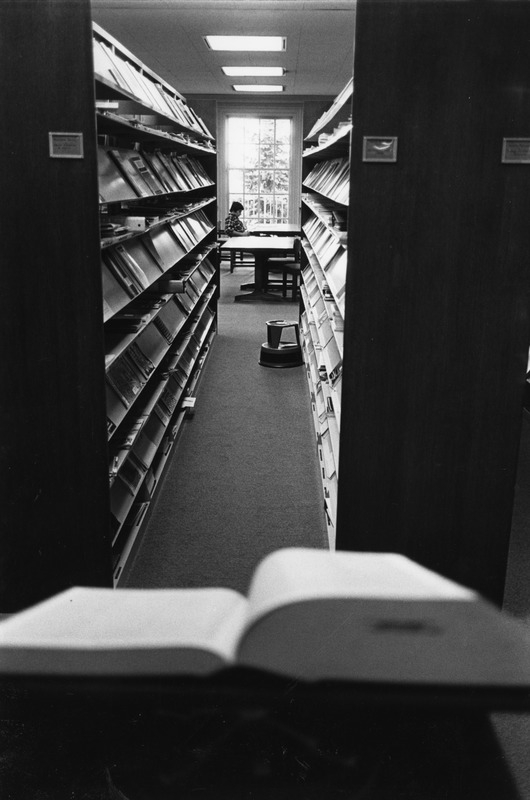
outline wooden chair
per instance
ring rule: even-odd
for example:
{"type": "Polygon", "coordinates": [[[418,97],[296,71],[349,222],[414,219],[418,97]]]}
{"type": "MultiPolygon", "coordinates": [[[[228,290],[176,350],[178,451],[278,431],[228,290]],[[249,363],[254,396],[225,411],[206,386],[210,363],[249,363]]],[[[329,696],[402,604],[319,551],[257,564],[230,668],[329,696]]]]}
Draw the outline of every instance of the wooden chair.
{"type": "Polygon", "coordinates": [[[281,287],[282,295],[285,299],[290,292],[290,299],[294,302],[298,298],[301,268],[301,240],[295,237],[293,253],[282,257],[272,257],[268,259],[267,264],[268,273],[267,278],[267,284],[268,288],[281,287]],[[273,275],[281,275],[281,278],[270,278],[271,273],[273,275]]]}

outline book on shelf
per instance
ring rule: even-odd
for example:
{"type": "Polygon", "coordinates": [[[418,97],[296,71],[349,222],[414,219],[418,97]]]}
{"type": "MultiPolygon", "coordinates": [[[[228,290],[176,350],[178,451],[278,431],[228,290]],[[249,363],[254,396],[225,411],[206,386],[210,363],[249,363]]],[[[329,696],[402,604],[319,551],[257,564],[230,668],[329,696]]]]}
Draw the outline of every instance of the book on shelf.
{"type": "Polygon", "coordinates": [[[122,89],[132,94],[133,93],[132,88],[127,80],[123,63],[123,59],[118,56],[110,46],[103,42],[99,42],[101,47],[105,53],[110,64],[109,70],[116,84],[122,89]]]}
{"type": "Polygon", "coordinates": [[[178,191],[179,187],[175,179],[162,159],[159,151],[150,152],[142,151],[142,154],[144,158],[150,165],[152,169],[156,174],[168,192],[178,191]]]}
{"type": "Polygon", "coordinates": [[[126,414],[127,408],[120,396],[114,391],[107,381],[105,384],[106,409],[107,415],[107,433],[109,438],[113,436],[126,414]]]}
{"type": "Polygon", "coordinates": [[[171,344],[174,340],[174,334],[161,317],[160,316],[155,319],[154,323],[155,327],[159,332],[161,336],[165,339],[167,344],[171,344]]]}
{"type": "Polygon", "coordinates": [[[184,223],[184,217],[180,217],[170,223],[170,226],[175,236],[182,245],[184,253],[187,254],[194,248],[196,243],[190,232],[189,228],[184,223]]]}
{"type": "Polygon", "coordinates": [[[204,258],[201,262],[199,268],[203,275],[209,280],[215,273],[215,268],[208,258],[204,258]]]}
{"type": "Polygon", "coordinates": [[[204,134],[207,137],[211,139],[213,138],[211,133],[204,122],[201,117],[198,116],[196,112],[194,112],[194,116],[196,124],[199,128],[200,132],[204,134]]]}
{"type": "Polygon", "coordinates": [[[119,243],[108,249],[107,255],[113,263],[121,265],[123,269],[130,277],[134,282],[140,292],[149,287],[150,281],[148,277],[133,255],[134,246],[131,239],[131,243],[119,243]]]}
{"type": "Polygon", "coordinates": [[[127,254],[134,264],[146,278],[141,280],[143,288],[145,288],[158,279],[163,273],[165,268],[155,256],[147,245],[150,240],[144,236],[140,237],[137,236],[127,240],[119,245],[118,253],[127,254]]]}
{"type": "Polygon", "coordinates": [[[178,170],[173,160],[169,154],[158,152],[158,157],[172,178],[176,186],[178,191],[184,191],[188,189],[188,187],[178,170]]]}
{"type": "Polygon", "coordinates": [[[110,507],[111,513],[110,515],[111,529],[115,540],[131,509],[135,499],[135,495],[122,478],[118,475],[112,485],[110,493],[110,507]]]}
{"type": "MultiPolygon", "coordinates": [[[[330,106],[318,119],[305,138],[306,141],[312,139],[322,130],[332,122],[347,100],[352,96],[353,90],[353,78],[350,79],[336,97],[330,106]]],[[[350,115],[350,109],[348,105],[347,112],[350,115]]]]}
{"type": "Polygon", "coordinates": [[[136,340],[137,345],[141,350],[145,357],[149,359],[156,367],[159,363],[167,350],[168,342],[166,338],[161,334],[159,326],[157,323],[159,317],[155,317],[154,321],[147,326],[139,335],[136,340]]]}
{"type": "Polygon", "coordinates": [[[123,59],[122,58],[121,69],[127,80],[133,94],[143,102],[150,103],[150,97],[145,87],[145,81],[142,74],[139,71],[130,61],[123,59]]]}
{"type": "Polygon", "coordinates": [[[169,278],[162,281],[157,282],[157,289],[162,292],[167,293],[181,293],[185,291],[186,282],[187,281],[183,279],[169,278]]]}
{"type": "Polygon", "coordinates": [[[129,407],[133,402],[145,384],[145,380],[142,376],[135,362],[125,352],[119,358],[115,359],[109,368],[106,373],[106,381],[120,398],[125,406],[129,407]]]}
{"type": "MultiPolygon", "coordinates": [[[[484,698],[515,689],[527,704],[530,685],[530,638],[526,628],[471,591],[399,555],[386,553],[334,552],[308,548],[285,548],[267,555],[256,568],[246,597],[227,587],[184,589],[117,589],[73,587],[0,623],[0,675],[7,677],[167,677],[211,675],[235,665],[299,681],[348,683],[356,686],[430,689],[436,697],[441,688],[460,690],[460,697],[475,704],[481,690],[484,698]]],[[[116,498],[115,515],[123,521],[128,505],[122,496],[116,498]]]]}
{"type": "Polygon", "coordinates": [[[177,262],[186,252],[180,241],[173,233],[172,229],[167,225],[163,225],[150,231],[144,238],[144,240],[149,250],[156,258],[163,272],[176,264],[177,262]]]}
{"type": "Polygon", "coordinates": [[[178,118],[175,112],[175,107],[171,103],[171,97],[161,84],[155,81],[154,86],[158,92],[159,108],[167,115],[174,118],[178,118]]]}
{"type": "Polygon", "coordinates": [[[109,268],[106,262],[101,260],[104,318],[104,322],[108,321],[124,307],[130,301],[131,296],[109,268]]]}
{"type": "Polygon", "coordinates": [[[193,187],[197,188],[209,184],[209,179],[205,174],[203,169],[199,166],[199,162],[195,159],[185,154],[178,155],[178,163],[193,187]]]}
{"type": "Polygon", "coordinates": [[[184,219],[192,233],[195,238],[195,242],[198,243],[202,239],[208,231],[208,226],[205,224],[203,219],[197,214],[192,214],[184,219]]]}
{"type": "Polygon", "coordinates": [[[94,70],[96,77],[99,77],[117,84],[117,82],[113,72],[113,65],[108,55],[104,46],[97,39],[93,39],[93,52],[94,70]]]}
{"type": "Polygon", "coordinates": [[[132,450],[120,468],[119,475],[120,478],[134,496],[136,494],[148,468],[136,458],[134,453],[132,450]]]}
{"type": "Polygon", "coordinates": [[[117,313],[108,321],[107,330],[116,333],[130,333],[138,331],[146,325],[150,320],[150,315],[138,310],[125,310],[117,313]]]}
{"type": "Polygon", "coordinates": [[[140,176],[147,185],[151,194],[164,194],[165,188],[148,164],[138,152],[130,156],[129,160],[140,176]]]}
{"type": "Polygon", "coordinates": [[[166,413],[168,418],[171,419],[175,411],[182,393],[182,387],[176,378],[172,374],[159,400],[159,404],[166,413]]]}
{"type": "Polygon", "coordinates": [[[185,158],[181,154],[172,153],[172,161],[181,180],[181,181],[185,186],[188,191],[197,187],[197,180],[189,169],[185,158]]]}
{"type": "Polygon", "coordinates": [[[331,288],[333,295],[337,302],[343,304],[345,291],[347,268],[347,251],[341,250],[331,262],[326,266],[326,277],[331,288]]]}
{"type": "MultiPolygon", "coordinates": [[[[160,440],[156,442],[144,433],[142,434],[134,448],[133,454],[138,461],[142,464],[146,471],[151,465],[154,459],[161,441],[165,432],[164,426],[160,423],[160,440]]],[[[159,421],[157,416],[155,419],[159,421]]]]}
{"type": "Polygon", "coordinates": [[[149,357],[145,355],[140,346],[141,337],[138,337],[138,339],[130,344],[126,352],[127,357],[132,361],[144,380],[147,381],[154,370],[155,366],[149,357]]]}
{"type": "Polygon", "coordinates": [[[138,197],[146,197],[151,196],[152,192],[148,184],[144,178],[139,172],[134,163],[134,161],[139,154],[134,151],[121,148],[110,148],[108,152],[110,156],[121,171],[124,177],[130,184],[138,197]]]}
{"type": "Polygon", "coordinates": [[[174,296],[174,299],[181,308],[182,308],[186,315],[190,314],[194,307],[194,301],[190,295],[185,291],[174,296]]]}
{"type": "Polygon", "coordinates": [[[154,455],[163,438],[165,432],[166,426],[157,414],[152,413],[145,424],[143,429],[134,446],[134,455],[148,468],[152,462],[154,455]]]}
{"type": "Polygon", "coordinates": [[[169,337],[172,342],[187,318],[187,314],[182,310],[181,306],[176,303],[174,297],[171,297],[162,309],[157,317],[157,321],[163,323],[168,332],[169,337]]]}
{"type": "Polygon", "coordinates": [[[129,423],[127,430],[122,433],[117,435],[113,441],[112,453],[113,459],[118,452],[129,450],[135,443],[148,419],[147,414],[140,414],[137,418],[129,423]]]}
{"type": "Polygon", "coordinates": [[[208,282],[208,280],[198,268],[192,274],[188,280],[186,285],[191,285],[198,298],[202,294],[208,282]]]}
{"type": "Polygon", "coordinates": [[[125,179],[122,173],[118,168],[115,162],[110,157],[106,149],[100,146],[97,150],[98,156],[98,182],[100,198],[102,202],[109,202],[124,201],[137,198],[137,194],[132,187],[125,179]]]}

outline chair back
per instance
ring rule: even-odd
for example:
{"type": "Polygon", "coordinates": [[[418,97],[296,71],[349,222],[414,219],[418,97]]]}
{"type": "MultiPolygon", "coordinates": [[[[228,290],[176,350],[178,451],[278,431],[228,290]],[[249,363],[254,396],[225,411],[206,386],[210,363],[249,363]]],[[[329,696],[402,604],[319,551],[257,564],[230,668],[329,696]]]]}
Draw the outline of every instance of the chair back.
{"type": "Polygon", "coordinates": [[[295,237],[293,245],[294,259],[298,264],[301,260],[302,246],[300,237],[295,237]]]}

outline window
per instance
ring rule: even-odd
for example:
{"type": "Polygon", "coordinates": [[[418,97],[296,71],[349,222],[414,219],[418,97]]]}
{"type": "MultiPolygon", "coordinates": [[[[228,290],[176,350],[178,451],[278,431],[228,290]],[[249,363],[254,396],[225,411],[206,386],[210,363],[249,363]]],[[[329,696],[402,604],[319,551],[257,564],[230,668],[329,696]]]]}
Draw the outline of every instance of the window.
{"type": "Polygon", "coordinates": [[[232,202],[236,200],[244,204],[244,221],[271,222],[298,222],[300,201],[301,123],[301,109],[245,108],[244,112],[239,108],[223,110],[218,129],[221,134],[219,138],[220,167],[219,186],[222,194],[219,200],[219,217],[224,219],[232,202]]]}

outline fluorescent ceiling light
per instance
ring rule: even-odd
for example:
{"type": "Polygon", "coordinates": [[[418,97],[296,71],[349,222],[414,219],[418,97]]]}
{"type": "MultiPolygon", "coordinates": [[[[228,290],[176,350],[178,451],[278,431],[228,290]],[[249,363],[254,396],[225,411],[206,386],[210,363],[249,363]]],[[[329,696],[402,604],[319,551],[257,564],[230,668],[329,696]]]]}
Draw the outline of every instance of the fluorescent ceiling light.
{"type": "Polygon", "coordinates": [[[222,35],[210,35],[204,37],[207,45],[211,50],[252,51],[284,51],[286,48],[286,41],[285,37],[279,36],[244,36],[232,35],[228,36],[222,35]]]}
{"type": "Polygon", "coordinates": [[[221,68],[225,75],[233,77],[282,77],[285,73],[285,69],[282,67],[270,66],[272,67],[264,66],[225,66],[221,68]]]}
{"type": "Polygon", "coordinates": [[[238,85],[233,85],[233,89],[238,92],[281,92],[285,89],[283,85],[273,84],[236,84],[238,85]]]}

